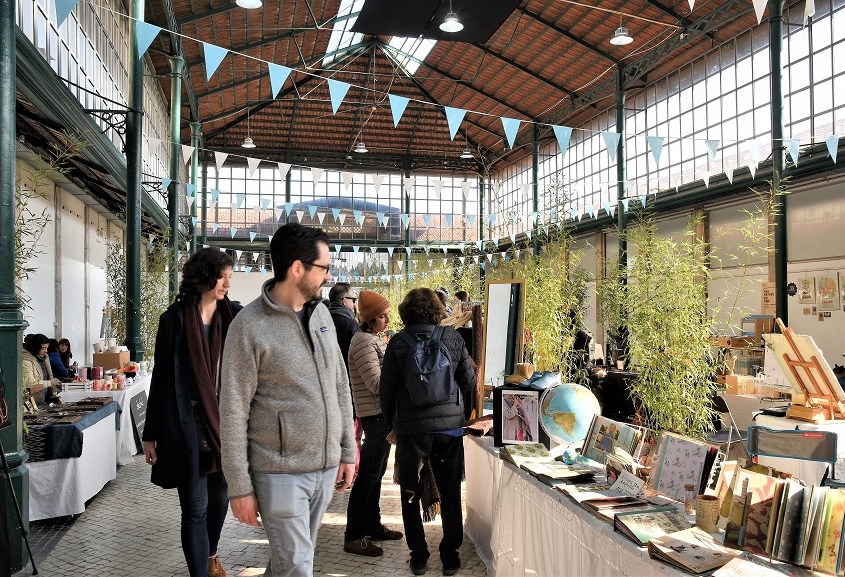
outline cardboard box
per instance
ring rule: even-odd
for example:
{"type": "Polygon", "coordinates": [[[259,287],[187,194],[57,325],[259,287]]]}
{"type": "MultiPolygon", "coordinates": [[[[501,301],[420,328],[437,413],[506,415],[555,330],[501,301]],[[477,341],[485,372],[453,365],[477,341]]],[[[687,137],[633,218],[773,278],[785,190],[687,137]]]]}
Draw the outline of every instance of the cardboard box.
{"type": "Polygon", "coordinates": [[[94,353],[93,358],[93,366],[101,367],[105,370],[122,368],[130,361],[130,351],[124,351],[116,353],[94,353]]]}
{"type": "Polygon", "coordinates": [[[755,381],[753,377],[738,375],[726,375],[726,387],[727,393],[740,395],[747,394],[755,394],[755,381]]]}

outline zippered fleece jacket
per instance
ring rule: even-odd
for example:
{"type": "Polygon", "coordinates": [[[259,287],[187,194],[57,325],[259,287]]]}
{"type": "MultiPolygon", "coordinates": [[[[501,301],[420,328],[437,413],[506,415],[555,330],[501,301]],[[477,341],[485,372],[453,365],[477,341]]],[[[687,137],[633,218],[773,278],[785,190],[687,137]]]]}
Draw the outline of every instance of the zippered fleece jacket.
{"type": "Polygon", "coordinates": [[[356,461],[351,397],[346,368],[338,345],[333,321],[325,305],[318,300],[305,304],[308,331],[292,309],[273,303],[267,295],[275,280],[265,282],[260,297],[242,309],[230,326],[221,365],[220,412],[221,416],[222,467],[229,487],[230,499],[254,494],[251,475],[255,473],[303,473],[317,471],[356,461]]]}

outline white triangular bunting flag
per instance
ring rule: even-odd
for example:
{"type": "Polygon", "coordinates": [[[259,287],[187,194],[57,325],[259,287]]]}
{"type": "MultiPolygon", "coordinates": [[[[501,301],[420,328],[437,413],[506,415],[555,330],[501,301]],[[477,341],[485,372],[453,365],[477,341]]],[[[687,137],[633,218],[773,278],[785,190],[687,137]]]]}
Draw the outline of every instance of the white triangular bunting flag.
{"type": "Polygon", "coordinates": [[[248,171],[249,176],[252,177],[260,164],[261,160],[262,159],[247,157],[248,171]]]}
{"type": "Polygon", "coordinates": [[[403,178],[403,185],[405,190],[408,194],[412,196],[416,178],[412,177],[403,178]]]}
{"type": "Polygon", "coordinates": [[[261,215],[261,211],[260,207],[256,206],[254,207],[253,208],[254,216],[257,223],[260,219],[261,215]]]}
{"type": "Polygon", "coordinates": [[[182,159],[184,165],[191,160],[195,147],[183,144],[181,147],[182,159]]]}
{"type": "Polygon", "coordinates": [[[321,226],[323,224],[325,217],[325,213],[323,212],[317,212],[316,215],[321,226]]]}
{"type": "Polygon", "coordinates": [[[187,196],[186,198],[187,204],[189,208],[193,206],[196,196],[187,196]]]}
{"type": "Polygon", "coordinates": [[[434,188],[435,193],[437,198],[440,198],[443,186],[443,181],[440,179],[434,179],[432,181],[434,188]]]}
{"type": "Polygon", "coordinates": [[[709,188],[709,186],[710,172],[706,171],[702,173],[702,179],[704,182],[706,188],[709,188]]]}
{"type": "Polygon", "coordinates": [[[733,182],[733,177],[734,169],[731,167],[727,167],[729,168],[725,168],[725,174],[730,184],[734,183],[733,182]]]}
{"type": "Polygon", "coordinates": [[[283,179],[286,177],[291,167],[291,164],[282,162],[279,162],[278,165],[280,173],[280,178],[283,179]]]}
{"type": "Polygon", "coordinates": [[[348,171],[343,171],[341,174],[344,186],[345,191],[348,191],[352,185],[353,181],[353,173],[348,171]]]}
{"type": "Polygon", "coordinates": [[[752,161],[756,168],[759,164],[760,160],[761,148],[761,144],[756,140],[747,141],[748,148],[751,155],[752,161]]]}
{"type": "Polygon", "coordinates": [[[465,201],[468,197],[470,189],[470,183],[466,181],[462,182],[461,181],[462,194],[465,201]]]}
{"type": "Polygon", "coordinates": [[[239,261],[243,252],[242,250],[235,250],[236,259],[234,260],[239,261]]]}
{"type": "Polygon", "coordinates": [[[384,180],[384,176],[379,174],[372,174],[371,177],[373,183],[374,191],[377,195],[378,194],[384,180]]]}
{"type": "Polygon", "coordinates": [[[786,150],[791,158],[793,163],[797,166],[798,162],[798,158],[800,153],[800,148],[799,150],[800,143],[799,139],[793,138],[783,139],[783,143],[786,150]]]}
{"type": "Polygon", "coordinates": [[[689,7],[690,13],[692,12],[694,8],[695,0],[688,0],[689,7]]]}
{"type": "Polygon", "coordinates": [[[755,163],[749,163],[747,166],[751,174],[751,178],[754,179],[755,177],[756,170],[757,166],[755,163]]]}
{"type": "Polygon", "coordinates": [[[313,167],[311,169],[313,183],[316,184],[319,182],[324,172],[324,169],[313,167]]]}
{"type": "Polygon", "coordinates": [[[767,6],[768,0],[753,0],[753,4],[758,24],[760,24],[765,10],[767,6]]]}
{"type": "Polygon", "coordinates": [[[297,218],[297,222],[301,223],[304,217],[304,210],[296,210],[294,212],[297,218]]]}
{"type": "Polygon", "coordinates": [[[814,0],[806,0],[805,4],[804,17],[804,24],[805,26],[810,18],[815,15],[816,9],[814,0]]]}
{"type": "Polygon", "coordinates": [[[215,161],[218,172],[221,170],[225,162],[229,155],[230,154],[222,152],[216,151],[214,153],[215,157],[215,161]]]}
{"type": "Polygon", "coordinates": [[[338,217],[338,220],[341,226],[343,226],[347,215],[344,213],[340,213],[338,217]]]}

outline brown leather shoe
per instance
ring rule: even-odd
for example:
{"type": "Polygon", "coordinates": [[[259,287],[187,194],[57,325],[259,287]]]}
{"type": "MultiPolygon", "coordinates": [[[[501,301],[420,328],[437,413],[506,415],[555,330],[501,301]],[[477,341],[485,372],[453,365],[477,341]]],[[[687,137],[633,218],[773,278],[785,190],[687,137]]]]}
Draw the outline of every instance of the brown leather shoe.
{"type": "Polygon", "coordinates": [[[389,529],[386,525],[382,524],[377,530],[373,532],[369,535],[371,540],[399,540],[403,538],[403,533],[398,531],[389,529]]]}
{"type": "Polygon", "coordinates": [[[344,542],[344,552],[365,556],[374,557],[381,556],[383,553],[383,549],[377,546],[370,541],[369,537],[364,537],[355,541],[344,542]]]}
{"type": "Polygon", "coordinates": [[[226,573],[222,566],[218,556],[214,556],[209,558],[209,577],[226,577],[226,573]]]}

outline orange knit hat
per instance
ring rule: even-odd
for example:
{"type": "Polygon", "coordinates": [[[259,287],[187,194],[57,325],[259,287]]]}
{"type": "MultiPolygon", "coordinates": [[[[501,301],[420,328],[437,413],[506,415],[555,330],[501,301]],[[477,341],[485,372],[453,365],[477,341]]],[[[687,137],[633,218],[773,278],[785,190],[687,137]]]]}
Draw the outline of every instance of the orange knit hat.
{"type": "Polygon", "coordinates": [[[362,290],[358,295],[357,305],[360,317],[362,322],[367,322],[371,321],[381,314],[390,309],[390,302],[383,296],[375,292],[367,290],[362,290]]]}

